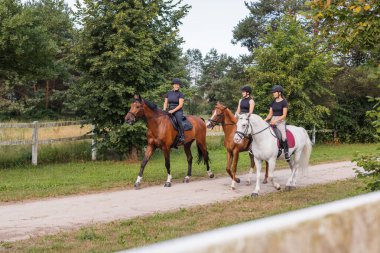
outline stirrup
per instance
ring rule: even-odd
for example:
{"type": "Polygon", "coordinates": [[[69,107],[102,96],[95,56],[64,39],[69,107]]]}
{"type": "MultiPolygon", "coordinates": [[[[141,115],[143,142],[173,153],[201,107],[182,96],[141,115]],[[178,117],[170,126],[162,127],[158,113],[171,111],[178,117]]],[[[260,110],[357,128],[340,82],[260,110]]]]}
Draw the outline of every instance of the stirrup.
{"type": "Polygon", "coordinates": [[[285,160],[289,162],[290,160],[290,158],[289,153],[285,153],[284,156],[285,156],[285,160]]]}

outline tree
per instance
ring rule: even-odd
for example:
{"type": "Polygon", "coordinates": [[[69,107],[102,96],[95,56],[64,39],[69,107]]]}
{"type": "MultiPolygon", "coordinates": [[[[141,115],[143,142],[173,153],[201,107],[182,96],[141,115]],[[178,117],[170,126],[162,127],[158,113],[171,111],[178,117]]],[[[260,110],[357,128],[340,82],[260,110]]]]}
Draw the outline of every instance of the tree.
{"type": "Polygon", "coordinates": [[[203,58],[201,51],[198,49],[188,49],[185,54],[186,68],[188,74],[188,78],[190,81],[191,85],[197,86],[202,74],[202,70],[203,58]]]}
{"type": "Polygon", "coordinates": [[[256,96],[263,99],[260,101],[256,101],[256,111],[267,114],[269,102],[273,99],[270,95],[270,90],[273,85],[278,84],[283,86],[285,90],[285,95],[290,105],[290,111],[288,119],[292,124],[305,126],[322,125],[324,117],[330,112],[326,98],[334,96],[328,88],[328,86],[338,69],[332,63],[332,59],[331,54],[319,52],[313,40],[302,28],[297,20],[292,17],[284,16],[277,24],[276,31],[269,27],[267,36],[262,39],[262,43],[267,46],[255,49],[253,53],[254,61],[253,66],[248,69],[252,83],[254,83],[254,92],[256,96]]]}
{"type": "Polygon", "coordinates": [[[277,22],[285,15],[291,15],[295,16],[296,13],[307,8],[304,4],[307,1],[303,0],[259,0],[261,1],[245,2],[246,7],[248,8],[250,12],[249,16],[240,21],[233,31],[233,43],[237,45],[238,41],[250,51],[263,45],[261,39],[266,34],[268,26],[271,26],[273,30],[276,30],[277,22]]]}
{"type": "Polygon", "coordinates": [[[85,0],[84,5],[79,8],[79,14],[83,28],[79,32],[78,42],[74,49],[75,63],[81,75],[77,84],[72,86],[71,93],[74,109],[95,125],[98,133],[102,138],[103,144],[109,147],[114,147],[121,152],[128,151],[134,145],[140,147],[143,143],[143,138],[135,139],[139,136],[144,136],[141,124],[131,126],[123,125],[124,118],[134,93],[148,91],[158,86],[169,82],[173,74],[172,69],[180,58],[180,50],[179,46],[183,41],[178,35],[178,28],[180,21],[188,11],[188,5],[175,4],[171,1],[157,0],[146,1],[138,0],[120,0],[114,1],[100,0],[96,1],[85,0]]]}
{"type": "Polygon", "coordinates": [[[65,60],[68,55],[68,49],[72,40],[72,33],[73,23],[70,17],[70,10],[63,0],[49,0],[33,1],[23,4],[19,1],[11,0],[0,1],[0,85],[0,102],[1,114],[8,116],[28,115],[32,117],[40,115],[42,118],[44,109],[47,109],[50,99],[49,94],[52,90],[49,87],[50,81],[55,81],[58,79],[61,84],[62,80],[68,77],[68,66],[65,60]],[[44,82],[47,87],[41,91],[39,88],[44,82]]]}
{"type": "MultiPolygon", "coordinates": [[[[378,42],[380,37],[380,18],[379,20],[380,9],[379,2],[374,0],[365,1],[363,0],[353,0],[345,1],[341,0],[332,2],[330,1],[314,0],[313,5],[313,18],[320,23],[320,31],[321,35],[329,40],[336,48],[344,53],[350,52],[353,49],[359,47],[367,51],[368,57],[368,61],[361,63],[371,66],[376,69],[371,71],[368,77],[373,76],[377,79],[380,71],[379,58],[380,47],[378,42]]],[[[358,170],[357,174],[362,177],[369,178],[370,182],[366,185],[372,191],[380,189],[380,164],[378,154],[374,154],[359,157],[354,160],[358,162],[358,165],[364,168],[364,172],[358,170]]],[[[369,111],[368,115],[374,120],[373,124],[377,129],[378,134],[380,131],[380,126],[379,122],[380,116],[380,97],[371,97],[370,101],[375,102],[373,110],[369,111]]],[[[380,88],[380,84],[376,87],[380,88]]]]}

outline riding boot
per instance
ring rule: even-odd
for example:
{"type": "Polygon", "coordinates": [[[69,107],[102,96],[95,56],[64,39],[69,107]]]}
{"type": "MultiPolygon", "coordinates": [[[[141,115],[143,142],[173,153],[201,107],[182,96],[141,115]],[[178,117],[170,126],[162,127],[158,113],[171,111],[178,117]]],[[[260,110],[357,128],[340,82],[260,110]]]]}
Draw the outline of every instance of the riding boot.
{"type": "Polygon", "coordinates": [[[183,124],[181,123],[179,123],[178,132],[178,138],[179,142],[183,142],[185,138],[184,135],[184,131],[183,124]]]}
{"type": "Polygon", "coordinates": [[[287,138],[284,142],[283,140],[283,146],[284,150],[285,160],[288,161],[290,160],[289,154],[289,150],[287,138]]]}

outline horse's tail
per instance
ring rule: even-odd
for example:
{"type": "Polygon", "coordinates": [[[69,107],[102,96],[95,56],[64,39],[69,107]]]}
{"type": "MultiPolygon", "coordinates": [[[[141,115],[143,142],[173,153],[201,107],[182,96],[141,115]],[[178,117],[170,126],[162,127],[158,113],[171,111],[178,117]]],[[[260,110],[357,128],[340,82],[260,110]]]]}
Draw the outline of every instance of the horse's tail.
{"type": "Polygon", "coordinates": [[[206,162],[211,162],[210,157],[209,159],[209,154],[207,150],[205,150],[205,155],[203,155],[202,149],[200,144],[197,143],[198,157],[197,163],[200,164],[202,161],[203,160],[205,165],[206,164],[208,163],[206,162]]]}
{"type": "Polygon", "coordinates": [[[302,130],[304,133],[306,140],[305,146],[303,148],[301,153],[301,157],[299,163],[300,169],[305,171],[308,168],[309,162],[310,157],[312,149],[312,143],[309,136],[307,132],[303,127],[302,130]]]}

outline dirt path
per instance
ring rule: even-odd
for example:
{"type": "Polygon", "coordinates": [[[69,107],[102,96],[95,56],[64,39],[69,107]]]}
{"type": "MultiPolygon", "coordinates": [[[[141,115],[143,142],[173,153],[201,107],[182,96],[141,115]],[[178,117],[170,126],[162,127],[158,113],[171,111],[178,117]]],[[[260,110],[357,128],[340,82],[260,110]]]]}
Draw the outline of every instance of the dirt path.
{"type": "MultiPolygon", "coordinates": [[[[181,208],[235,199],[242,196],[249,195],[253,190],[253,186],[246,186],[247,175],[241,175],[242,180],[235,191],[229,190],[230,178],[224,177],[214,179],[190,182],[189,184],[174,184],[170,189],[159,186],[149,187],[138,190],[128,190],[59,198],[23,203],[0,205],[0,241],[12,241],[29,238],[33,236],[51,234],[67,229],[103,222],[107,222],[119,219],[127,219],[139,216],[181,208]]],[[[299,187],[313,184],[320,184],[355,177],[352,168],[356,166],[350,162],[340,162],[335,163],[310,166],[308,172],[304,174],[300,173],[297,180],[299,187]]],[[[275,172],[276,179],[283,188],[290,174],[290,170],[280,170],[275,172]]],[[[267,184],[262,186],[262,194],[274,191],[273,187],[267,184]]]]}

